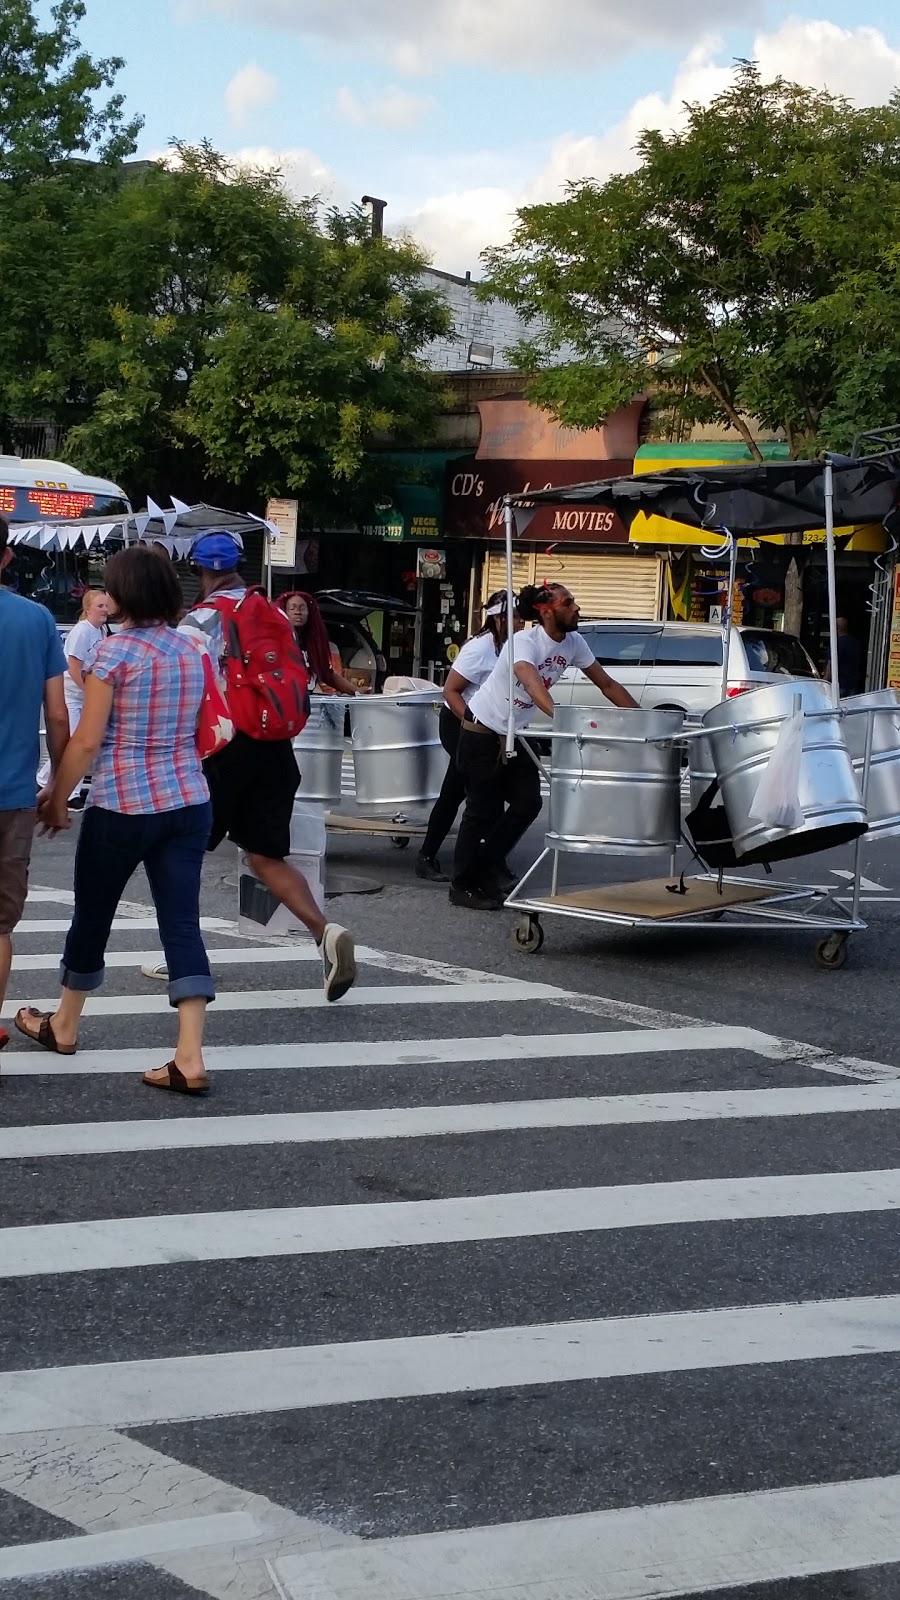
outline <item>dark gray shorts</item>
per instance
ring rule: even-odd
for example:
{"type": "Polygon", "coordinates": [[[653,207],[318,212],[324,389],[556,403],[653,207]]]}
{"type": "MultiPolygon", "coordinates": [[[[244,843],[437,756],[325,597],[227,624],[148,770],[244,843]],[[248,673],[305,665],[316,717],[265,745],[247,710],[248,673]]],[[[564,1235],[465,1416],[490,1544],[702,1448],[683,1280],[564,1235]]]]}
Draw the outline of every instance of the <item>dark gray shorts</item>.
{"type": "Polygon", "coordinates": [[[27,896],[28,872],[37,812],[35,807],[7,810],[0,810],[0,936],[11,934],[22,916],[27,896]]]}

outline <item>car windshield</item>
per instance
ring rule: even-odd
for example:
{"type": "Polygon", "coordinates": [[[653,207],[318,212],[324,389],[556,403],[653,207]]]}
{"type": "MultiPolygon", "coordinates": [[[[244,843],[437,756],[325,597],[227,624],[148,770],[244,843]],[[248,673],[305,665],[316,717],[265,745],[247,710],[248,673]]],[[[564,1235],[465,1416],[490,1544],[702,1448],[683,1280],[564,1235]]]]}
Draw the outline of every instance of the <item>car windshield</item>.
{"type": "Polygon", "coordinates": [[[814,677],[818,675],[814,664],[798,638],[794,635],[771,630],[742,629],[740,635],[747,656],[748,666],[752,670],[797,677],[814,677]]]}
{"type": "Polygon", "coordinates": [[[586,624],[581,626],[580,631],[601,665],[637,665],[652,659],[658,633],[653,629],[635,629],[627,627],[599,627],[586,624]]]}

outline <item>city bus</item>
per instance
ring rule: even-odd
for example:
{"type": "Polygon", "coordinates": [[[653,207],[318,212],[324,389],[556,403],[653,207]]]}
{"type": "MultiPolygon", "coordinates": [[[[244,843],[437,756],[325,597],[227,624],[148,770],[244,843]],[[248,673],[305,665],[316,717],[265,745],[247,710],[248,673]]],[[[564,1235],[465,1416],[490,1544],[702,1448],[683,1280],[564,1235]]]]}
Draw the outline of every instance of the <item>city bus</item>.
{"type": "MultiPolygon", "coordinates": [[[[0,455],[0,513],[12,528],[17,524],[58,522],[67,523],[129,514],[132,508],[122,488],[107,480],[85,475],[71,465],[59,461],[0,455]]],[[[77,618],[84,588],[98,585],[110,550],[98,546],[54,551],[13,543],[14,559],[4,573],[4,583],[48,606],[59,624],[68,624],[77,618]]]]}

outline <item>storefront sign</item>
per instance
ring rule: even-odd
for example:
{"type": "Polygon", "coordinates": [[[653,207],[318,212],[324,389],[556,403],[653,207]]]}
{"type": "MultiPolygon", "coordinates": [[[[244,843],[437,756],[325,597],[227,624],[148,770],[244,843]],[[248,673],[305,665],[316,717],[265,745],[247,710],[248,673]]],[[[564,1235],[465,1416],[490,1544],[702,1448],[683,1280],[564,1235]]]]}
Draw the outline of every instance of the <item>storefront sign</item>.
{"type": "Polygon", "coordinates": [[[893,600],[887,674],[887,687],[900,689],[900,565],[898,565],[894,577],[893,600]]]}
{"type": "Polygon", "coordinates": [[[273,498],[268,501],[266,511],[266,519],[277,526],[278,534],[269,541],[268,561],[271,566],[293,570],[296,564],[296,554],[298,515],[298,501],[294,499],[273,498]]]}
{"type": "MultiPolygon", "coordinates": [[[[483,461],[473,456],[448,463],[446,478],[445,533],[454,537],[502,540],[504,533],[504,497],[507,493],[518,494],[630,474],[630,460],[584,461],[483,461]]],[[[587,543],[624,544],[629,542],[628,531],[615,512],[601,507],[547,506],[520,518],[522,526],[515,531],[518,538],[537,543],[587,543]]]]}
{"type": "MultiPolygon", "coordinates": [[[[417,577],[425,579],[446,579],[446,551],[423,547],[417,551],[417,577]]],[[[449,601],[446,608],[449,612],[449,601]]]]}

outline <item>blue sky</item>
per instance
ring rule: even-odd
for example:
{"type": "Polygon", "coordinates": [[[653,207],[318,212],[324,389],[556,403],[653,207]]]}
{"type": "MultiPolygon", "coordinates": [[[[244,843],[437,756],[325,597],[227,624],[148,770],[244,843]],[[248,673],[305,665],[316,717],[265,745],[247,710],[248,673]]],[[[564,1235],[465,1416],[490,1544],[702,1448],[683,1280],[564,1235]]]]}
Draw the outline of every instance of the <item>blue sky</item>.
{"type": "Polygon", "coordinates": [[[610,0],[89,0],[81,37],[93,54],[125,57],[120,86],[145,120],[140,152],[159,153],[173,136],[192,141],[207,135],[219,149],[281,163],[288,181],[301,192],[321,191],[343,203],[371,192],[388,199],[387,223],[409,226],[445,270],[477,272],[479,248],[505,236],[516,203],[559,195],[564,179],[604,174],[627,165],[636,130],[647,124],[672,126],[683,98],[707,99],[721,87],[732,59],[757,53],[765,69],[839,90],[858,100],[881,100],[900,82],[900,9],[894,0],[875,0],[863,10],[845,0],[811,0],[795,5],[748,0],[610,0]]]}

